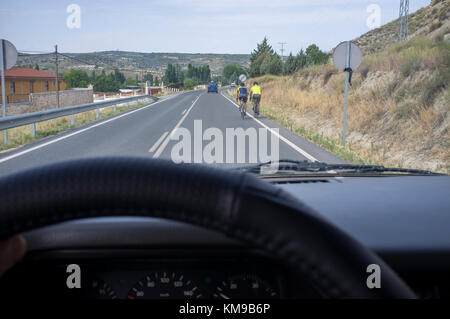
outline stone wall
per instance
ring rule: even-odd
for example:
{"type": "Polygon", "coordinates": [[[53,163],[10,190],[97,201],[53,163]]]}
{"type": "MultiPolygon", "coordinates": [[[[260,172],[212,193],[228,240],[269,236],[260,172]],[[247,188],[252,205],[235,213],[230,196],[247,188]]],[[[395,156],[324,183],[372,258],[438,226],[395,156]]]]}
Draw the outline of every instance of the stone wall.
{"type": "MultiPolygon", "coordinates": [[[[92,87],[87,89],[74,89],[62,91],[59,92],[60,107],[79,105],[84,104],[93,103],[93,91],[92,87]]],[[[56,92],[46,92],[44,93],[32,93],[30,96],[30,100],[34,112],[39,111],[56,108],[57,104],[56,92]]]]}
{"type": "MultiPolygon", "coordinates": [[[[56,92],[46,92],[42,93],[32,93],[29,98],[29,102],[8,103],[6,108],[7,112],[7,116],[11,116],[21,114],[46,110],[56,108],[57,106],[56,92]]],[[[60,107],[94,103],[92,87],[87,89],[74,89],[61,91],[59,92],[60,98],[60,107]]]]}
{"type": "Polygon", "coordinates": [[[6,106],[6,112],[7,116],[12,116],[27,113],[33,112],[33,108],[31,103],[29,102],[16,102],[14,103],[8,103],[6,106]]]}

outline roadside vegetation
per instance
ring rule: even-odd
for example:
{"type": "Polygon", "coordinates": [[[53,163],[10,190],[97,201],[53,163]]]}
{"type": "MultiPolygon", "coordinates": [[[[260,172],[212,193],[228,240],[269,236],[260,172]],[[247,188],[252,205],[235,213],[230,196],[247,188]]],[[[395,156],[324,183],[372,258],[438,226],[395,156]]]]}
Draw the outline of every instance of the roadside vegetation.
{"type": "Polygon", "coordinates": [[[211,81],[211,71],[209,65],[205,65],[196,67],[191,64],[188,65],[187,69],[183,69],[179,64],[174,65],[169,63],[163,77],[164,84],[169,86],[173,85],[177,85],[186,89],[191,89],[195,86],[199,84],[205,84],[211,81]]]}
{"type": "MultiPolygon", "coordinates": [[[[76,69],[72,69],[63,75],[63,76],[68,88],[86,88],[91,83],[95,92],[116,92],[129,86],[139,86],[138,76],[136,74],[136,78],[126,78],[124,74],[117,69],[107,74],[104,70],[99,75],[94,71],[92,71],[90,76],[86,71],[76,69]]],[[[159,85],[159,79],[150,73],[146,73],[143,78],[143,82],[148,81],[152,85],[159,85]]]]}
{"type": "Polygon", "coordinates": [[[341,147],[344,95],[344,74],[336,69],[329,60],[326,64],[312,64],[296,70],[293,74],[285,76],[264,75],[250,80],[257,80],[262,83],[263,90],[262,113],[287,128],[302,135],[310,140],[352,163],[382,164],[387,166],[425,169],[448,173],[450,166],[450,137],[449,133],[450,115],[450,43],[443,38],[449,31],[445,30],[434,37],[417,37],[405,43],[393,44],[382,50],[364,57],[362,64],[353,76],[353,84],[349,92],[347,147],[341,147]]]}

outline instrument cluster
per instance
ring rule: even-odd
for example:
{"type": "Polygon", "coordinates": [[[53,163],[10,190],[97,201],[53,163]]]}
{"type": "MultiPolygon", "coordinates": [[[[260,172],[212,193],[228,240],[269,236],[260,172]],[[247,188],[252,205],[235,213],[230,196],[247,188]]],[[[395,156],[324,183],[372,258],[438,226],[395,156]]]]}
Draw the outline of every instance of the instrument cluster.
{"type": "Polygon", "coordinates": [[[117,265],[110,269],[101,270],[97,268],[86,265],[87,274],[82,282],[82,288],[72,292],[84,299],[127,299],[131,300],[140,299],[250,299],[254,298],[263,299],[281,298],[284,293],[284,279],[279,273],[260,265],[250,265],[250,267],[239,267],[228,265],[202,268],[172,266],[162,269],[144,265],[140,265],[134,269],[121,269],[117,265]]]}

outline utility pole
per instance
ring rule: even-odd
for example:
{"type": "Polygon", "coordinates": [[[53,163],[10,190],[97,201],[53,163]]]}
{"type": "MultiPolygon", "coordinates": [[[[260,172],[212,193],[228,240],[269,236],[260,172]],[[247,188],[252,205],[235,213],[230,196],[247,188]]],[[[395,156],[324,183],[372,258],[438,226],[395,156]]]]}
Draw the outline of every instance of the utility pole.
{"type": "MultiPolygon", "coordinates": [[[[2,100],[2,108],[3,118],[6,118],[6,106],[7,100],[5,82],[5,75],[6,61],[6,57],[5,40],[1,39],[0,40],[0,56],[1,78],[2,100]]],[[[8,141],[8,137],[7,130],[4,130],[4,143],[6,144],[8,141]]]]}
{"type": "Polygon", "coordinates": [[[280,42],[279,44],[281,45],[281,50],[280,48],[281,53],[282,61],[284,61],[284,46],[288,43],[284,42],[280,42]]]}
{"type": "Polygon", "coordinates": [[[400,0],[399,19],[399,23],[398,36],[399,42],[404,41],[406,41],[408,36],[408,26],[409,6],[409,0],[400,0]]]}
{"type": "Polygon", "coordinates": [[[59,91],[59,77],[58,72],[59,74],[58,61],[58,47],[59,46],[55,45],[55,58],[56,76],[56,92],[57,108],[61,107],[60,106],[59,91]]]}

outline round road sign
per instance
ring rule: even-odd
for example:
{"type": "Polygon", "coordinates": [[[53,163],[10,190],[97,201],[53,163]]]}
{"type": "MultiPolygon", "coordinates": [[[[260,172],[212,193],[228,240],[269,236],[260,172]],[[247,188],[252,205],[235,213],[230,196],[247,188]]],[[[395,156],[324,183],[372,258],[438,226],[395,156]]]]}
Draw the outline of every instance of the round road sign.
{"type": "MultiPolygon", "coordinates": [[[[341,43],[334,49],[333,56],[333,61],[336,67],[341,70],[345,70],[347,66],[346,64],[347,54],[347,41],[341,43]]],[[[354,43],[350,42],[350,62],[349,67],[353,70],[357,69],[361,63],[362,59],[362,52],[360,48],[354,43]]]]}
{"type": "MultiPolygon", "coordinates": [[[[5,64],[5,70],[7,70],[11,68],[16,65],[18,54],[17,50],[13,44],[7,40],[2,39],[3,43],[3,48],[5,64]]],[[[0,63],[0,68],[2,64],[3,63],[0,63]]]]}

